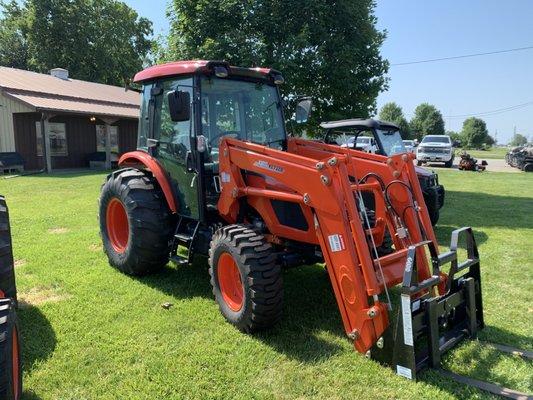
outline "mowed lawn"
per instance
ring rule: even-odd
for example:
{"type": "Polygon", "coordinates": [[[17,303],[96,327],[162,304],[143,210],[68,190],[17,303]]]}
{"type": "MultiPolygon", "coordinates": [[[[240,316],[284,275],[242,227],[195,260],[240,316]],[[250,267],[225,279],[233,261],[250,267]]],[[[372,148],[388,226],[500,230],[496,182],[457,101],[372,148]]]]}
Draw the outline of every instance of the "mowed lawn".
{"type": "MultiPolygon", "coordinates": [[[[422,374],[419,382],[411,382],[355,352],[345,335],[331,288],[322,266],[304,266],[287,271],[284,276],[285,292],[284,319],[273,331],[252,336],[240,333],[223,319],[212,296],[205,261],[178,268],[170,266],[153,276],[138,279],[123,275],[109,267],[101,248],[97,218],[97,200],[104,173],[22,177],[0,181],[0,193],[6,195],[10,209],[19,293],[21,304],[19,311],[23,339],[24,397],[29,399],[340,399],[487,398],[487,394],[454,383],[431,371],[422,374]],[[168,310],[161,307],[166,301],[174,305],[168,310]]],[[[441,245],[448,245],[451,230],[469,224],[474,228],[481,253],[486,327],[480,334],[481,339],[533,350],[533,174],[476,173],[445,170],[438,173],[447,190],[446,204],[437,232],[441,245]]],[[[529,393],[533,393],[533,364],[512,356],[503,356],[481,343],[467,342],[444,358],[447,368],[478,378],[490,380],[529,393]]]]}
{"type": "MultiPolygon", "coordinates": [[[[506,147],[492,147],[487,150],[464,150],[474,157],[481,160],[484,159],[504,159],[506,154],[508,153],[510,149],[506,147]]],[[[459,148],[460,149],[456,149],[456,156],[458,156],[463,150],[459,148]]]]}

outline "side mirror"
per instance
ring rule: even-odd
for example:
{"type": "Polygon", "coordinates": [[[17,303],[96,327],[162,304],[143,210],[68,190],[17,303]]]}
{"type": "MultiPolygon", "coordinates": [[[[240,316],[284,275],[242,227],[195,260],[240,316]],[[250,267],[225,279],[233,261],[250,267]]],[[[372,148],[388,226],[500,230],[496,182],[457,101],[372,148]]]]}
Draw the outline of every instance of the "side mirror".
{"type": "Polygon", "coordinates": [[[459,140],[455,140],[454,142],[453,140],[452,146],[455,147],[460,147],[461,145],[461,141],[459,140]]]}
{"type": "Polygon", "coordinates": [[[304,97],[299,100],[296,106],[296,123],[301,124],[305,123],[308,121],[311,114],[312,108],[312,98],[308,97],[304,97]]]}
{"type": "Polygon", "coordinates": [[[190,92],[174,90],[168,93],[167,97],[171,120],[175,122],[187,121],[190,120],[191,115],[190,102],[190,92]]]}

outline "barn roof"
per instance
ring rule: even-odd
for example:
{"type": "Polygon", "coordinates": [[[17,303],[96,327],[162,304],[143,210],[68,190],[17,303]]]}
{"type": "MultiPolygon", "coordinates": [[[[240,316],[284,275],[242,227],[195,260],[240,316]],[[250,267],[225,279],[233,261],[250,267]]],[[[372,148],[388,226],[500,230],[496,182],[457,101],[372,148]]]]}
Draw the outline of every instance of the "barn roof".
{"type": "Polygon", "coordinates": [[[68,78],[64,79],[55,76],[0,66],[0,92],[6,96],[25,104],[38,111],[58,112],[127,118],[138,118],[140,99],[140,95],[133,91],[127,91],[122,87],[107,85],[68,78]]]}

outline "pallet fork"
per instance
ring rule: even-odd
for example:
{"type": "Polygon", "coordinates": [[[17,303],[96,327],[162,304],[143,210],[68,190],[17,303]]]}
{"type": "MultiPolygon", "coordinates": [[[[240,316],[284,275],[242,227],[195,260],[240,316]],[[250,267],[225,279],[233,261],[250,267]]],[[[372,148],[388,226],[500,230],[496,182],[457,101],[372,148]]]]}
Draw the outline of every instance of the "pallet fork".
{"type": "MultiPolygon", "coordinates": [[[[400,296],[401,300],[397,311],[395,327],[387,330],[382,340],[377,342],[370,351],[371,358],[388,365],[399,375],[416,381],[418,372],[427,367],[433,368],[446,377],[461,383],[504,397],[521,400],[532,399],[533,396],[494,384],[457,374],[441,368],[441,356],[465,338],[476,339],[478,331],[484,328],[479,254],[472,230],[469,226],[452,231],[450,251],[439,255],[432,241],[422,242],[409,248],[400,296]],[[433,273],[431,278],[418,283],[416,269],[416,249],[425,246],[429,249],[433,273]],[[430,296],[439,284],[440,267],[451,263],[444,296],[430,296]],[[457,252],[460,234],[466,235],[467,259],[459,264],[457,252]]],[[[525,359],[533,359],[533,352],[502,345],[486,343],[494,348],[505,353],[517,355],[525,359]]]]}

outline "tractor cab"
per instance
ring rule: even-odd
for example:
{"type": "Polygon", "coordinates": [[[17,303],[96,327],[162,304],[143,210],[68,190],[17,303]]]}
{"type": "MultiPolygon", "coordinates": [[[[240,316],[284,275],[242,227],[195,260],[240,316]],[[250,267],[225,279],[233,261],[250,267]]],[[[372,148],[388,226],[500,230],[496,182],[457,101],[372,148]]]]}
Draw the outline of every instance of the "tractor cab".
{"type": "Polygon", "coordinates": [[[188,61],[155,66],[137,74],[135,81],[143,85],[142,96],[141,119],[138,148],[147,152],[159,162],[168,173],[180,204],[179,215],[206,222],[210,208],[215,212],[221,186],[219,171],[219,143],[224,136],[281,150],[286,150],[287,141],[282,102],[278,87],[283,81],[282,75],[275,70],[259,68],[234,68],[223,62],[188,61]]]}

